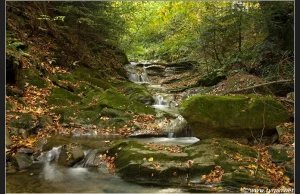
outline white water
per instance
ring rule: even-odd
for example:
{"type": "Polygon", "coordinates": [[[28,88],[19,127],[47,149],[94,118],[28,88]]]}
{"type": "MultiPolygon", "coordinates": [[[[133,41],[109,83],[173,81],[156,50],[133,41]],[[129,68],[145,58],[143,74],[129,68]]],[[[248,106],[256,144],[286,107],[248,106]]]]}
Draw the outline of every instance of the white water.
{"type": "Polygon", "coordinates": [[[128,79],[133,82],[140,84],[145,83],[149,83],[150,81],[147,74],[146,69],[143,67],[136,67],[137,63],[133,62],[130,63],[132,64],[129,64],[126,66],[125,67],[126,70],[128,75],[128,79]]]}

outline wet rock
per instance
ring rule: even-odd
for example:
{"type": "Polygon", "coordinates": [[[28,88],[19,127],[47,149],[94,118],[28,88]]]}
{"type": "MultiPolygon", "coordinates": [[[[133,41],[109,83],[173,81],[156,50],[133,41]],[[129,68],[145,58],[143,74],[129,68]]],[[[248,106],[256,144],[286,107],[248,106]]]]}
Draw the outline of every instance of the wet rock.
{"type": "Polygon", "coordinates": [[[192,129],[194,136],[201,139],[218,137],[239,138],[241,137],[246,138],[252,138],[251,131],[255,137],[260,137],[262,129],[264,128],[264,135],[270,135],[274,133],[277,125],[281,123],[290,121],[291,119],[286,110],[282,105],[272,98],[266,96],[250,95],[246,96],[242,95],[230,96],[200,95],[196,95],[184,100],[181,105],[180,108],[181,115],[185,118],[192,129]]]}
{"type": "Polygon", "coordinates": [[[13,160],[16,165],[17,163],[17,165],[19,169],[23,169],[31,166],[33,162],[27,154],[23,153],[16,153],[13,157],[12,155],[12,160],[13,160]]]}
{"type": "Polygon", "coordinates": [[[77,145],[71,144],[67,144],[69,145],[64,145],[61,149],[58,159],[57,163],[60,165],[67,166],[72,166],[76,163],[83,159],[84,157],[84,153],[81,147],[77,145]]]}

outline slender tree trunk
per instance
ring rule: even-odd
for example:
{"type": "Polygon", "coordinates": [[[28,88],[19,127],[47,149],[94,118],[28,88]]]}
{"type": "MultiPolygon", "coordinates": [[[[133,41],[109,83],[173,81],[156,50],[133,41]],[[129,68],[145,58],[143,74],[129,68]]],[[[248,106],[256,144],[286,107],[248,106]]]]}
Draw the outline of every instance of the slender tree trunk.
{"type": "Polygon", "coordinates": [[[240,54],[242,52],[242,48],[241,50],[242,44],[242,31],[241,33],[242,29],[241,31],[242,20],[242,16],[240,12],[239,21],[238,36],[238,47],[240,54]]]}
{"type": "Polygon", "coordinates": [[[214,33],[213,44],[215,56],[221,67],[222,66],[223,66],[219,58],[218,53],[216,47],[216,32],[214,28],[214,32],[212,33],[214,33]]]}

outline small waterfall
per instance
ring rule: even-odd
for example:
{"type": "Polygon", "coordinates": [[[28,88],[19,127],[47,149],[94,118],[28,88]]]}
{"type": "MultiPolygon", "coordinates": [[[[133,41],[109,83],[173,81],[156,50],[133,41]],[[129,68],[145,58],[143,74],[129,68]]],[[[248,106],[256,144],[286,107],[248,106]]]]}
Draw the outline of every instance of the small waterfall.
{"type": "Polygon", "coordinates": [[[175,102],[174,95],[168,94],[158,93],[153,96],[155,100],[155,104],[154,105],[169,107],[174,107],[178,104],[175,102]]]}
{"type": "Polygon", "coordinates": [[[173,132],[169,132],[168,134],[168,138],[173,138],[174,134],[173,132]]]}
{"type": "Polygon", "coordinates": [[[57,147],[53,147],[52,150],[46,152],[42,152],[40,156],[36,158],[38,159],[36,160],[39,160],[41,162],[49,163],[53,161],[57,161],[58,160],[61,148],[61,146],[57,147]]]}
{"type": "Polygon", "coordinates": [[[128,77],[129,80],[136,83],[149,83],[150,81],[148,77],[148,75],[145,68],[143,67],[137,67],[135,63],[131,63],[125,67],[127,71],[128,77]]]}

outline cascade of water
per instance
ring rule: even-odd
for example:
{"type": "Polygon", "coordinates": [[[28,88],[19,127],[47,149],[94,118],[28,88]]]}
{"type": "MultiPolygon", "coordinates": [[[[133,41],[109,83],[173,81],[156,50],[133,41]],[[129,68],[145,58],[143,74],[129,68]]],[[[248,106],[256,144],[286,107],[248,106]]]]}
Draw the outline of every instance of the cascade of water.
{"type": "Polygon", "coordinates": [[[42,152],[40,156],[36,158],[38,159],[36,160],[39,160],[41,162],[45,162],[49,163],[53,161],[57,161],[60,153],[61,147],[61,146],[57,147],[53,147],[52,150],[46,152],[42,152]]]}
{"type": "Polygon", "coordinates": [[[85,167],[94,166],[94,161],[98,150],[85,150],[84,153],[85,156],[83,160],[77,165],[74,167],[85,167]]]}
{"type": "Polygon", "coordinates": [[[150,81],[147,74],[146,69],[143,67],[137,67],[137,64],[132,62],[132,63],[127,65],[125,68],[127,70],[128,78],[131,81],[137,83],[146,83],[150,82],[150,81]]]}

